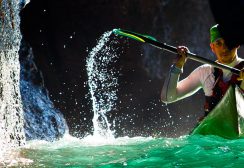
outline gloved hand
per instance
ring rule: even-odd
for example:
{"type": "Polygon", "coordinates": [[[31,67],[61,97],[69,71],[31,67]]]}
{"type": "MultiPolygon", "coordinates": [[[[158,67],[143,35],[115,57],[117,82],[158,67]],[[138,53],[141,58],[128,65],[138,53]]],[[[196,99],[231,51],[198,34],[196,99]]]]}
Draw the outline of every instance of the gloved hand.
{"type": "Polygon", "coordinates": [[[174,61],[175,66],[181,69],[184,65],[187,59],[187,52],[189,52],[188,48],[184,46],[178,46],[177,49],[178,55],[174,61]]]}

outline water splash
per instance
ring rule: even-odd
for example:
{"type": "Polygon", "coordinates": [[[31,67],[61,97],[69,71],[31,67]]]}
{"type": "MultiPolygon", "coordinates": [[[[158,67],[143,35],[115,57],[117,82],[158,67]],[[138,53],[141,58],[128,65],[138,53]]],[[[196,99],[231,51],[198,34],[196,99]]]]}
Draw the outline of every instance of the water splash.
{"type": "Polygon", "coordinates": [[[109,112],[115,108],[117,97],[116,92],[117,94],[117,87],[118,83],[116,75],[117,73],[113,68],[109,69],[108,68],[110,64],[116,61],[117,55],[115,49],[108,45],[112,43],[115,44],[115,41],[110,41],[110,36],[112,32],[110,31],[103,34],[98,42],[97,46],[93,48],[91,52],[90,52],[86,61],[87,72],[88,76],[88,84],[92,102],[93,112],[94,112],[93,123],[94,129],[93,136],[101,137],[107,139],[114,138],[113,133],[110,129],[110,125],[106,116],[107,112],[109,112]]]}

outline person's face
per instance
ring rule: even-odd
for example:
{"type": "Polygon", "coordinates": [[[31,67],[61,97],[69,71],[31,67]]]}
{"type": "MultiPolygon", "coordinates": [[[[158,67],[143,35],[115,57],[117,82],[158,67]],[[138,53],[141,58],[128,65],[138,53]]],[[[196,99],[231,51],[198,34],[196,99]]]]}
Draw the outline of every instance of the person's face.
{"type": "Polygon", "coordinates": [[[210,43],[210,46],[213,52],[216,56],[218,61],[219,62],[223,64],[228,64],[232,62],[235,58],[237,54],[237,50],[239,47],[239,46],[234,48],[230,50],[226,45],[224,39],[221,38],[212,43],[210,43]]]}

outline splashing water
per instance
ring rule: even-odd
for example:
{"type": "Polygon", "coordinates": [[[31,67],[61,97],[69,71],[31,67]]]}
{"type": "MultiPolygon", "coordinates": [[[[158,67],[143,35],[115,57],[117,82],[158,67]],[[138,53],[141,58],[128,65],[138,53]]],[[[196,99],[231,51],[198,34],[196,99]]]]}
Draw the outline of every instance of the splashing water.
{"type": "Polygon", "coordinates": [[[86,63],[87,70],[88,76],[88,82],[92,103],[94,115],[93,120],[94,129],[93,136],[107,139],[108,140],[114,138],[113,133],[110,129],[110,125],[106,116],[107,112],[109,112],[114,109],[117,98],[116,94],[117,90],[116,88],[118,84],[116,76],[116,73],[114,69],[110,70],[107,68],[110,64],[116,61],[115,59],[117,56],[114,48],[109,47],[108,43],[115,43],[115,41],[110,41],[110,36],[112,32],[105,32],[100,39],[96,47],[95,46],[89,54],[86,63]]]}
{"type": "Polygon", "coordinates": [[[112,143],[102,145],[92,144],[91,142],[84,139],[79,139],[69,136],[54,142],[38,141],[33,141],[29,142],[25,149],[22,150],[22,154],[34,161],[27,167],[57,167],[61,168],[72,167],[97,167],[101,168],[130,167],[176,167],[174,168],[195,167],[203,168],[210,167],[243,167],[244,163],[244,143],[243,139],[231,140],[232,141],[213,136],[203,136],[197,135],[195,136],[188,136],[177,138],[148,138],[138,137],[130,138],[122,137],[118,138],[112,143]]]}

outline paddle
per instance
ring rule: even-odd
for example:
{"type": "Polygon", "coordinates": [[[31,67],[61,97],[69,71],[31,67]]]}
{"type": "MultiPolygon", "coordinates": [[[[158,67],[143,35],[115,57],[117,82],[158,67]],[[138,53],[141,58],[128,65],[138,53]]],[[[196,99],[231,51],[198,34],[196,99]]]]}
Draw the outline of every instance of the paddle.
{"type": "MultiPolygon", "coordinates": [[[[114,29],[113,32],[114,34],[123,36],[128,37],[141,42],[145,43],[149,43],[149,44],[158,48],[161,49],[177,54],[177,48],[173,46],[171,46],[165,43],[162,43],[156,40],[155,38],[148,35],[145,35],[133,32],[127,30],[119,29],[114,29]]],[[[193,60],[203,63],[209,64],[217,68],[218,68],[231,71],[233,73],[239,75],[240,71],[240,70],[223,64],[212,61],[202,57],[190,52],[187,52],[187,57],[193,60]]]]}

